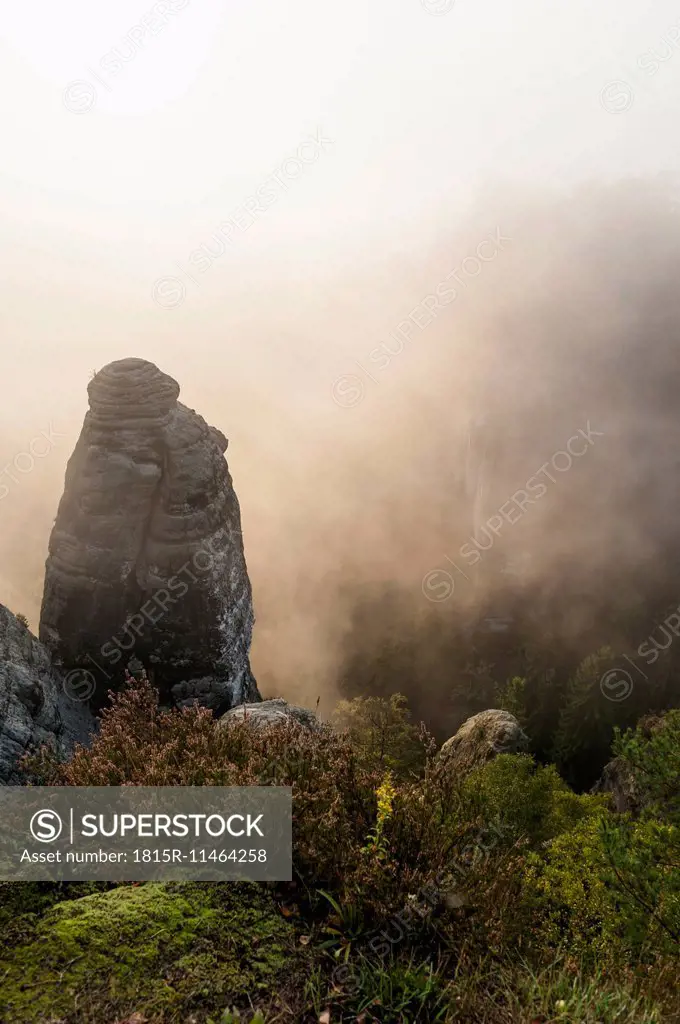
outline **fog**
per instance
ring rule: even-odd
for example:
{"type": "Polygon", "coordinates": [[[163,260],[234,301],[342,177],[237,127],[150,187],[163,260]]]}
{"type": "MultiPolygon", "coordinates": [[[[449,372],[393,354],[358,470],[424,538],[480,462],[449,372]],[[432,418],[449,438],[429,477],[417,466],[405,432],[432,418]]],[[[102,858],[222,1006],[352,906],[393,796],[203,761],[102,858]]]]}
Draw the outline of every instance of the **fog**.
{"type": "Polygon", "coordinates": [[[0,601],[37,624],[48,536],[86,407],[88,378],[108,361],[132,355],[150,359],[180,382],[182,400],[229,436],[228,461],[239,499],[256,615],[252,663],[261,691],[329,709],[340,692],[392,688],[432,697],[447,689],[455,632],[478,616],[507,614],[507,567],[516,567],[527,602],[555,619],[560,643],[621,642],[617,614],[674,575],[678,471],[678,348],[680,245],[675,133],[680,97],[676,12],[665,2],[644,13],[633,2],[574,3],[556,12],[533,0],[484,6],[404,0],[326,7],[298,0],[290,5],[176,4],[153,36],[139,27],[152,5],[126,2],[114,11],[71,1],[56,10],[33,0],[3,16],[2,95],[3,380],[0,427],[0,601]],[[241,211],[275,175],[268,199],[248,221],[241,211]],[[541,491],[526,486],[544,466],[541,491]]]}

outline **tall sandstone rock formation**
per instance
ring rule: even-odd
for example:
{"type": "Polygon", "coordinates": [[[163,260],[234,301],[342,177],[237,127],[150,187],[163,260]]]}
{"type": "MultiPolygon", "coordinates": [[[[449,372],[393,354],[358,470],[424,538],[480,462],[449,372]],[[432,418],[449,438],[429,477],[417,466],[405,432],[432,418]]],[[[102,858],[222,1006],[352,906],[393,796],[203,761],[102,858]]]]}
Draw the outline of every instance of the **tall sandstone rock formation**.
{"type": "Polygon", "coordinates": [[[72,687],[91,692],[94,705],[100,705],[107,690],[118,685],[130,660],[141,661],[166,702],[182,704],[196,700],[220,714],[236,704],[261,699],[248,662],[254,612],[243,548],[239,505],[224,455],[228,443],[224,435],[178,401],[179,385],[145,359],[126,359],[111,363],[94,376],[88,387],[90,408],[66,472],[65,489],[50,540],[39,634],[72,687]]]}

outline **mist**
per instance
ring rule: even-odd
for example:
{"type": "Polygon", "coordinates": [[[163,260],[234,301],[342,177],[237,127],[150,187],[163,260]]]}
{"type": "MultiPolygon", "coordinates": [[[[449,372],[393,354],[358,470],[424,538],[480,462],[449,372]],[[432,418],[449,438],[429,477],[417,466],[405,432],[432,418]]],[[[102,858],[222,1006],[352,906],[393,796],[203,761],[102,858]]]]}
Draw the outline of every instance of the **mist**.
{"type": "Polygon", "coordinates": [[[48,537],[86,407],[88,379],[106,363],[129,355],[150,359],[181,383],[181,399],[229,437],[227,456],[241,510],[256,616],[252,665],[262,693],[331,709],[340,694],[407,691],[421,713],[432,715],[455,674],[459,634],[482,617],[504,617],[517,599],[540,616],[546,642],[591,651],[594,643],[626,644],[620,615],[650,594],[672,592],[677,560],[678,344],[680,241],[674,135],[679,93],[670,4],[642,17],[633,4],[571,5],[553,32],[529,0],[510,12],[494,3],[493,19],[460,3],[438,18],[406,0],[365,14],[354,2],[323,24],[309,3],[294,4],[286,18],[261,5],[259,22],[230,2],[181,11],[86,110],[75,110],[94,55],[108,53],[146,9],[129,3],[105,31],[67,4],[73,30],[49,50],[30,35],[25,18],[15,13],[4,30],[6,89],[5,139],[13,138],[0,214],[5,238],[4,366],[0,432],[0,601],[37,626],[48,537]],[[246,230],[237,212],[277,172],[286,186],[246,230]],[[548,462],[544,493],[519,505],[514,497],[548,462]],[[236,24],[241,42],[237,70],[224,59],[236,24]],[[285,177],[286,160],[299,160],[300,174],[285,177]]]}

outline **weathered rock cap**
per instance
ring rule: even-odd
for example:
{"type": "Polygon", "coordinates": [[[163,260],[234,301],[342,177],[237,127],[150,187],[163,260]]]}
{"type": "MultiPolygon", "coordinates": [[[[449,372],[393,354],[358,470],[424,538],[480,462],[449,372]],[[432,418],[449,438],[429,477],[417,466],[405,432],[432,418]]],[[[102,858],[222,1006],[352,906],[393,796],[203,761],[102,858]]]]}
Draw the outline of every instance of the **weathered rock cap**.
{"type": "Polygon", "coordinates": [[[180,391],[179,384],[149,361],[138,358],[127,358],[109,363],[93,377],[88,386],[89,404],[93,417],[98,420],[116,420],[129,418],[158,418],[169,412],[176,404],[180,391]]]}
{"type": "Polygon", "coordinates": [[[291,705],[282,697],[255,703],[246,703],[233,708],[219,719],[218,728],[225,728],[232,724],[245,721],[253,728],[262,729],[273,726],[287,724],[292,722],[311,731],[320,731],[321,724],[315,713],[309,709],[299,706],[291,705]]]}
{"type": "Polygon", "coordinates": [[[508,712],[494,709],[490,709],[473,716],[464,722],[454,736],[444,743],[438,755],[452,769],[460,773],[466,773],[485,764],[502,753],[520,753],[528,751],[529,741],[516,718],[508,712]]]}

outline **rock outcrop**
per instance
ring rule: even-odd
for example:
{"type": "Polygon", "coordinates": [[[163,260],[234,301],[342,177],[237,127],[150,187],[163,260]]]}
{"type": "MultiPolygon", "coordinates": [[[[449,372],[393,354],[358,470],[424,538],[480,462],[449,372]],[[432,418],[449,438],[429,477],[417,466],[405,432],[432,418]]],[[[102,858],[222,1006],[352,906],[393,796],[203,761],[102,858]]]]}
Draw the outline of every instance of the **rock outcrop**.
{"type": "Polygon", "coordinates": [[[591,793],[605,793],[610,795],[615,810],[619,813],[630,813],[637,816],[642,809],[643,803],[638,783],[630,766],[621,758],[616,758],[605,765],[601,778],[592,788],[591,793]]]}
{"type": "Polygon", "coordinates": [[[95,728],[94,720],[86,705],[80,698],[82,694],[77,688],[69,693],[52,666],[49,652],[7,608],[0,604],[0,785],[22,782],[17,766],[22,754],[43,744],[48,744],[64,755],[70,753],[75,742],[86,743],[95,728]]]}
{"type": "MultiPolygon", "coordinates": [[[[602,775],[590,792],[595,793],[609,794],[615,810],[619,813],[629,813],[636,817],[644,810],[647,802],[643,788],[631,764],[622,757],[616,757],[605,765],[602,775]]],[[[640,720],[638,727],[649,740],[656,731],[665,729],[664,715],[649,715],[640,720]]]]}
{"type": "Polygon", "coordinates": [[[236,722],[246,721],[249,725],[256,729],[260,729],[292,722],[312,731],[317,731],[321,730],[321,725],[315,713],[309,709],[300,706],[290,705],[282,697],[255,703],[245,704],[232,709],[220,719],[219,728],[224,728],[236,722]]]}
{"type": "Polygon", "coordinates": [[[130,657],[142,661],[164,701],[180,705],[195,700],[219,713],[245,701],[260,700],[248,661],[253,623],[252,597],[243,548],[239,505],[224,455],[228,442],[222,433],[178,401],[179,384],[151,363],[139,358],[113,362],[96,374],[88,386],[90,408],[66,472],[65,489],[50,540],[39,636],[65,671],[79,669],[93,689],[93,703],[100,706],[108,689],[116,686],[130,657]]]}
{"type": "Polygon", "coordinates": [[[500,754],[526,752],[528,748],[528,739],[514,716],[506,711],[491,709],[473,716],[464,722],[454,736],[444,743],[438,755],[456,773],[466,774],[475,768],[480,767],[500,754]]]}

